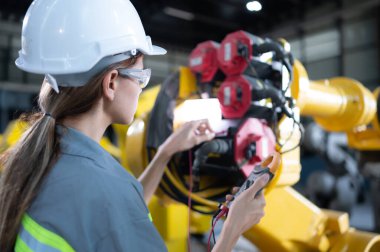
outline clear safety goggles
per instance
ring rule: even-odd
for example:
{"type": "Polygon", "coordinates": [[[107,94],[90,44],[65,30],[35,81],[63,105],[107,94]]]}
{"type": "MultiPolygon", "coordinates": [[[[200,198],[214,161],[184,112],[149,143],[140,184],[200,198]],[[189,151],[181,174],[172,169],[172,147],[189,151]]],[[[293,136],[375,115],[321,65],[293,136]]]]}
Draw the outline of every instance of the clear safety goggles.
{"type": "Polygon", "coordinates": [[[151,75],[151,70],[150,68],[146,69],[135,69],[123,68],[119,68],[121,69],[117,69],[119,73],[119,75],[123,77],[128,78],[128,77],[133,78],[137,80],[139,85],[142,89],[146,87],[150,79],[151,75]]]}

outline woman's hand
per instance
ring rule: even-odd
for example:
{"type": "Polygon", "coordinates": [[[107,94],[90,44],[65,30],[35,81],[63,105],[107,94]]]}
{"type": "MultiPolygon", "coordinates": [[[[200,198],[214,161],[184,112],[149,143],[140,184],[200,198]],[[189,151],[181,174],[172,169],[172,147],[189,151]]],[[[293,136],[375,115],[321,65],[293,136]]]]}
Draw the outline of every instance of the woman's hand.
{"type": "Polygon", "coordinates": [[[203,142],[208,141],[214,138],[215,134],[211,128],[207,119],[203,119],[205,120],[200,120],[188,122],[183,125],[177,130],[171,134],[167,140],[160,146],[160,150],[171,156],[177,152],[185,151],[203,142]]]}
{"type": "MultiPolygon", "coordinates": [[[[233,200],[233,199],[233,195],[227,195],[226,198],[228,201],[234,200],[233,201],[226,220],[226,223],[233,235],[239,236],[253,226],[259,223],[261,219],[264,215],[265,200],[262,191],[255,197],[258,191],[265,186],[268,181],[269,176],[266,174],[257,179],[252,186],[245,191],[240,194],[237,198],[233,200]]],[[[235,187],[234,189],[235,193],[237,190],[235,187]]]]}
{"type": "MultiPolygon", "coordinates": [[[[232,251],[240,235],[249,229],[254,225],[258,224],[264,215],[265,200],[263,195],[261,192],[255,197],[258,191],[265,186],[269,179],[268,174],[265,174],[256,180],[252,186],[243,192],[237,197],[234,200],[234,196],[230,195],[226,196],[227,203],[233,200],[233,202],[229,210],[228,216],[223,226],[223,228],[218,240],[213,249],[212,252],[219,252],[232,251]]],[[[232,193],[236,193],[239,188],[234,188],[232,193]]]]}

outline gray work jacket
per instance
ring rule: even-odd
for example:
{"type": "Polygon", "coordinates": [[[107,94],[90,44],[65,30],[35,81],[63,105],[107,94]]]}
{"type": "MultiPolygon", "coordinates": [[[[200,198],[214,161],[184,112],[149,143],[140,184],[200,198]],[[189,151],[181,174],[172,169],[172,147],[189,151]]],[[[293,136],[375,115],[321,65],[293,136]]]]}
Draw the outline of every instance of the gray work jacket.
{"type": "Polygon", "coordinates": [[[163,241],[148,216],[149,212],[143,198],[143,189],[140,183],[131,175],[107,152],[96,142],[75,129],[57,126],[58,133],[62,135],[61,144],[61,154],[58,161],[51,170],[27,213],[35,222],[65,239],[76,251],[97,251],[101,252],[126,251],[166,251],[163,241]]]}

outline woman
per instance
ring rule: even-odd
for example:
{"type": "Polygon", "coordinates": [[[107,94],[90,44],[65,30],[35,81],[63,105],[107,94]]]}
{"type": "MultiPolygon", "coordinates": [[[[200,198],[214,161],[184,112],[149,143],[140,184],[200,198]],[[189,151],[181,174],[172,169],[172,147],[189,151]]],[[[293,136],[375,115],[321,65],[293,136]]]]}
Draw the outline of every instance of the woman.
{"type": "MultiPolygon", "coordinates": [[[[39,96],[39,111],[29,118],[30,127],[16,146],[2,156],[1,163],[4,169],[1,180],[0,197],[0,251],[166,251],[165,245],[152,224],[146,204],[157,187],[167,163],[174,153],[188,149],[202,142],[213,138],[214,134],[206,121],[197,121],[186,124],[174,133],[162,144],[154,158],[145,171],[137,180],[128,173],[98,144],[106,129],[112,123],[129,124],[133,119],[139,95],[149,81],[150,69],[143,70],[143,55],[154,55],[167,53],[164,49],[152,45],[150,38],[146,36],[139,17],[131,3],[126,0],[36,0],[31,5],[24,19],[22,37],[22,49],[15,64],[22,70],[46,75],[39,96]]],[[[257,191],[264,186],[268,179],[264,177],[238,197],[232,207],[214,251],[230,251],[240,235],[262,218],[265,202],[262,195],[254,199],[257,191]]]]}

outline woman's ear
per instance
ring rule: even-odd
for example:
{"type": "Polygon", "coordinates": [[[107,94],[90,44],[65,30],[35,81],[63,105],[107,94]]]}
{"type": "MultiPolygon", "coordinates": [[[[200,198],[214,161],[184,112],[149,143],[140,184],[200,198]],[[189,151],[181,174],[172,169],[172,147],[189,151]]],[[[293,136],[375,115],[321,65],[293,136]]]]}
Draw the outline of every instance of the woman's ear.
{"type": "Polygon", "coordinates": [[[117,86],[117,82],[118,72],[117,70],[112,70],[107,73],[103,79],[102,85],[103,89],[103,94],[105,98],[111,101],[114,100],[117,86]]]}

